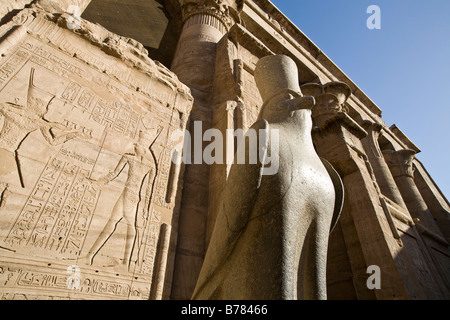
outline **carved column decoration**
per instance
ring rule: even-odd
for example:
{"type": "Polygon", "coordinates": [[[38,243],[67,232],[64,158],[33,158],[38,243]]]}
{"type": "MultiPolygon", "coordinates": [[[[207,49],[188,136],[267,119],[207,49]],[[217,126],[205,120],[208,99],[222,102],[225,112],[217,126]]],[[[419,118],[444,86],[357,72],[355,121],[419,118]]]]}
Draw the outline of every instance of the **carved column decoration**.
{"type": "Polygon", "coordinates": [[[324,85],[316,84],[306,84],[301,87],[302,92],[306,95],[310,95],[315,97],[317,105],[312,109],[314,122],[317,127],[321,127],[326,121],[328,119],[339,113],[347,113],[348,109],[345,105],[345,103],[351,94],[351,89],[345,83],[336,81],[334,82],[330,82],[324,85]]]}
{"type": "Polygon", "coordinates": [[[406,208],[406,205],[396,184],[391,172],[381,151],[378,143],[378,139],[381,133],[382,125],[380,124],[369,121],[364,121],[363,126],[368,133],[368,136],[362,140],[364,146],[368,157],[371,164],[379,187],[380,187],[382,194],[386,196],[402,207],[406,208]]]}
{"type": "MultiPolygon", "coordinates": [[[[407,150],[393,151],[389,150],[383,152],[392,173],[409,211],[420,233],[423,237],[430,258],[429,263],[430,269],[430,273],[436,276],[436,282],[442,284],[442,288],[448,285],[448,280],[440,276],[442,271],[436,270],[448,270],[449,266],[448,262],[445,262],[438,257],[442,254],[436,253],[439,251],[448,256],[448,244],[427,206],[414,180],[414,168],[413,164],[415,153],[413,150],[407,150]]],[[[443,291],[435,290],[437,297],[441,294],[446,295],[443,291]]]]}
{"type": "MultiPolygon", "coordinates": [[[[211,0],[197,1],[185,1],[182,6],[183,28],[171,69],[179,76],[180,80],[187,84],[192,89],[198,91],[198,97],[195,97],[197,101],[207,99],[212,88],[213,79],[215,67],[215,51],[217,43],[229,30],[234,23],[239,22],[239,10],[240,6],[234,1],[211,0]]],[[[192,93],[196,96],[195,92],[192,93]]]]}
{"type": "Polygon", "coordinates": [[[403,176],[413,178],[414,174],[414,170],[412,164],[414,157],[416,152],[412,150],[406,149],[405,150],[395,151],[388,150],[384,150],[383,153],[395,179],[403,176]]]}
{"type": "Polygon", "coordinates": [[[387,150],[382,152],[385,158],[394,178],[406,204],[406,205],[412,216],[416,221],[420,221],[421,224],[434,233],[441,236],[441,233],[434,220],[429,210],[414,181],[414,174],[413,161],[416,152],[412,150],[406,149],[405,150],[395,151],[387,150]]]}
{"type": "MultiPolygon", "coordinates": [[[[404,298],[409,297],[402,280],[402,275],[396,272],[395,268],[394,253],[398,245],[395,239],[386,238],[385,234],[390,228],[378,200],[374,199],[373,195],[378,193],[373,182],[372,176],[367,165],[364,149],[361,140],[367,136],[367,132],[345,113],[340,109],[337,97],[333,97],[329,94],[323,95],[322,86],[318,84],[309,85],[301,87],[303,95],[313,95],[323,100],[330,97],[335,109],[318,110],[320,119],[314,118],[316,127],[313,131],[313,140],[319,156],[329,160],[339,173],[343,180],[346,196],[340,225],[346,242],[352,242],[351,246],[347,247],[351,255],[355,255],[356,250],[363,253],[361,260],[354,259],[351,263],[355,278],[354,285],[358,295],[372,299],[376,298],[383,299],[394,296],[404,298]],[[382,277],[388,279],[388,286],[374,292],[367,290],[366,283],[359,280],[361,277],[358,265],[372,265],[374,261],[381,262],[382,277]]],[[[326,107],[325,102],[312,108],[326,107]]]]}
{"type": "Polygon", "coordinates": [[[186,28],[195,24],[206,24],[216,28],[223,34],[229,31],[229,30],[234,23],[236,18],[238,19],[236,11],[226,5],[221,5],[216,1],[206,1],[204,2],[188,2],[183,6],[182,10],[184,27],[186,28]],[[233,16],[232,18],[232,12],[234,13],[233,16]]]}

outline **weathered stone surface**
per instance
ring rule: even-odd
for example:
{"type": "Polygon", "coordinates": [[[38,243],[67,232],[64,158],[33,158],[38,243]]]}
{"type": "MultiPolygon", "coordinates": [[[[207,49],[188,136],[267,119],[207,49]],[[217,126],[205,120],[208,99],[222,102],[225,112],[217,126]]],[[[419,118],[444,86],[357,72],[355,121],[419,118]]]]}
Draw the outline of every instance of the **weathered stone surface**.
{"type": "Polygon", "coordinates": [[[2,163],[0,174],[1,191],[0,222],[0,296],[7,299],[22,295],[27,298],[146,299],[160,299],[170,287],[171,272],[166,272],[166,265],[173,263],[171,226],[177,218],[176,206],[179,201],[176,195],[180,172],[171,161],[173,148],[172,133],[185,127],[192,103],[189,91],[168,69],[148,58],[145,52],[137,42],[113,34],[84,20],[77,31],[67,29],[67,16],[56,17],[35,7],[24,11],[1,29],[5,35],[0,45],[3,55],[0,59],[0,101],[1,105],[0,156],[2,163]]]}
{"type": "Polygon", "coordinates": [[[14,14],[17,11],[23,9],[24,7],[32,2],[32,0],[1,0],[0,3],[0,19],[7,19],[6,15],[10,14],[14,14]]]}
{"type": "MultiPolygon", "coordinates": [[[[317,154],[331,163],[342,178],[346,197],[340,219],[330,236],[327,263],[327,291],[329,299],[450,299],[449,248],[450,204],[418,159],[406,157],[421,150],[398,128],[384,123],[381,110],[357,85],[268,0],[151,0],[147,1],[103,0],[2,0],[0,7],[0,297],[7,299],[103,298],[108,299],[162,298],[191,299],[215,227],[225,227],[216,217],[224,189],[229,178],[231,165],[227,156],[223,163],[174,165],[170,161],[174,142],[169,138],[175,130],[186,127],[194,140],[211,128],[224,134],[227,148],[237,150],[237,139],[226,135],[227,130],[247,130],[257,122],[264,103],[255,81],[255,67],[263,56],[283,53],[293,59],[299,74],[292,87],[296,91],[299,83],[303,95],[315,97],[316,104],[312,109],[312,141],[317,154]],[[381,289],[373,290],[367,286],[368,266],[380,267],[381,289]],[[203,130],[195,134],[192,121],[201,121],[203,130]]],[[[289,268],[286,277],[295,277],[289,268]]],[[[268,240],[267,251],[274,244],[268,240]]],[[[268,201],[277,195],[269,193],[268,201]]],[[[271,294],[262,290],[256,294],[271,294]]]]}

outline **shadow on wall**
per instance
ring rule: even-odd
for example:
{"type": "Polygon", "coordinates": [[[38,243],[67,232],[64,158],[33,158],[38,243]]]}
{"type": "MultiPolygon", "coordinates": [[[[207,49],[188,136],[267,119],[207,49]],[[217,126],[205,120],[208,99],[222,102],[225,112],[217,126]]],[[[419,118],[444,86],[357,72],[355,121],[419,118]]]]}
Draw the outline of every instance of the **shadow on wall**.
{"type": "MultiPolygon", "coordinates": [[[[446,252],[447,247],[443,240],[437,241],[429,236],[426,230],[421,227],[420,221],[414,221],[405,214],[401,208],[387,199],[381,201],[385,213],[391,217],[390,224],[392,235],[391,252],[395,252],[393,260],[397,270],[395,274],[399,276],[400,282],[395,290],[404,295],[398,296],[393,295],[391,299],[430,300],[442,300],[449,299],[450,293],[449,288],[450,278],[449,265],[450,259],[446,252]],[[392,247],[393,242],[398,244],[392,247]]],[[[368,271],[369,265],[366,260],[353,220],[349,206],[345,206],[338,224],[331,234],[329,242],[327,273],[327,280],[328,300],[378,300],[380,295],[387,299],[386,295],[376,292],[388,286],[390,291],[394,286],[389,277],[389,271],[381,270],[380,289],[368,289],[368,282],[371,275],[368,271]]]]}
{"type": "Polygon", "coordinates": [[[175,51],[179,35],[181,30],[180,19],[171,19],[172,10],[166,7],[165,1],[159,0],[138,0],[134,1],[112,0],[93,0],[82,14],[82,18],[101,25],[112,32],[139,41],[149,51],[149,57],[160,62],[169,68],[171,64],[175,51]]]}

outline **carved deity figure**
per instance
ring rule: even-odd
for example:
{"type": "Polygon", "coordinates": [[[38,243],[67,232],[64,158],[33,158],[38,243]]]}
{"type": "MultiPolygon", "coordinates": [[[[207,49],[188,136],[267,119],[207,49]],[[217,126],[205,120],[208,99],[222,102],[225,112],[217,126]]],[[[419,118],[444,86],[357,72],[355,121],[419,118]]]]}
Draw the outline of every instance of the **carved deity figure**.
{"type": "MultiPolygon", "coordinates": [[[[303,97],[298,82],[298,72],[295,62],[287,56],[278,55],[262,58],[256,66],[255,79],[264,102],[258,120],[252,127],[256,132],[267,131],[267,144],[263,151],[279,150],[279,168],[277,173],[263,176],[264,160],[254,164],[237,164],[235,160],[223,191],[212,236],[192,299],[232,300],[236,299],[265,300],[326,299],[326,265],[329,234],[337,220],[342,207],[343,193],[342,183],[337,173],[329,163],[320,159],[314,148],[311,135],[312,125],[311,109],[316,105],[314,97],[303,97]],[[273,131],[278,130],[279,139],[274,139],[273,131]],[[275,149],[272,144],[279,144],[275,149]]],[[[247,148],[244,142],[238,148],[247,148]]]]}
{"type": "Polygon", "coordinates": [[[122,266],[129,270],[133,254],[133,249],[139,250],[139,243],[141,242],[144,229],[149,216],[149,210],[155,179],[157,172],[156,161],[151,149],[151,147],[159,135],[161,128],[158,129],[160,130],[152,142],[147,133],[140,132],[138,140],[134,145],[134,154],[127,153],[122,156],[115,169],[103,177],[96,181],[101,184],[106,184],[118,177],[128,164],[128,174],[124,188],[120,196],[113,207],[109,220],[92,246],[88,254],[84,259],[87,264],[92,265],[95,256],[115,231],[118,223],[124,219],[127,227],[125,246],[125,250],[122,262],[122,266]]]}

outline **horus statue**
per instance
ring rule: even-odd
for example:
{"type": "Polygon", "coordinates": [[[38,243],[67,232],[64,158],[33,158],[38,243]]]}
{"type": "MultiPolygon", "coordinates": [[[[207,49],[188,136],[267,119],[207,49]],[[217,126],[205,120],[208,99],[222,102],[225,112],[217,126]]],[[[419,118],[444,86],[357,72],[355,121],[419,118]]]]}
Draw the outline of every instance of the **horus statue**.
{"type": "MultiPolygon", "coordinates": [[[[343,201],[343,186],[340,177],[331,165],[316,154],[312,139],[312,109],[315,105],[315,98],[302,95],[299,85],[297,66],[291,58],[283,55],[276,55],[261,58],[255,69],[255,79],[264,102],[257,122],[250,128],[258,133],[260,155],[255,163],[233,164],[223,191],[212,236],[192,299],[201,300],[326,300],[326,269],[329,234],[339,217],[343,201]],[[265,172],[266,158],[278,160],[276,172],[265,172]]],[[[237,148],[244,148],[248,159],[252,149],[244,142],[237,148]]]]}

